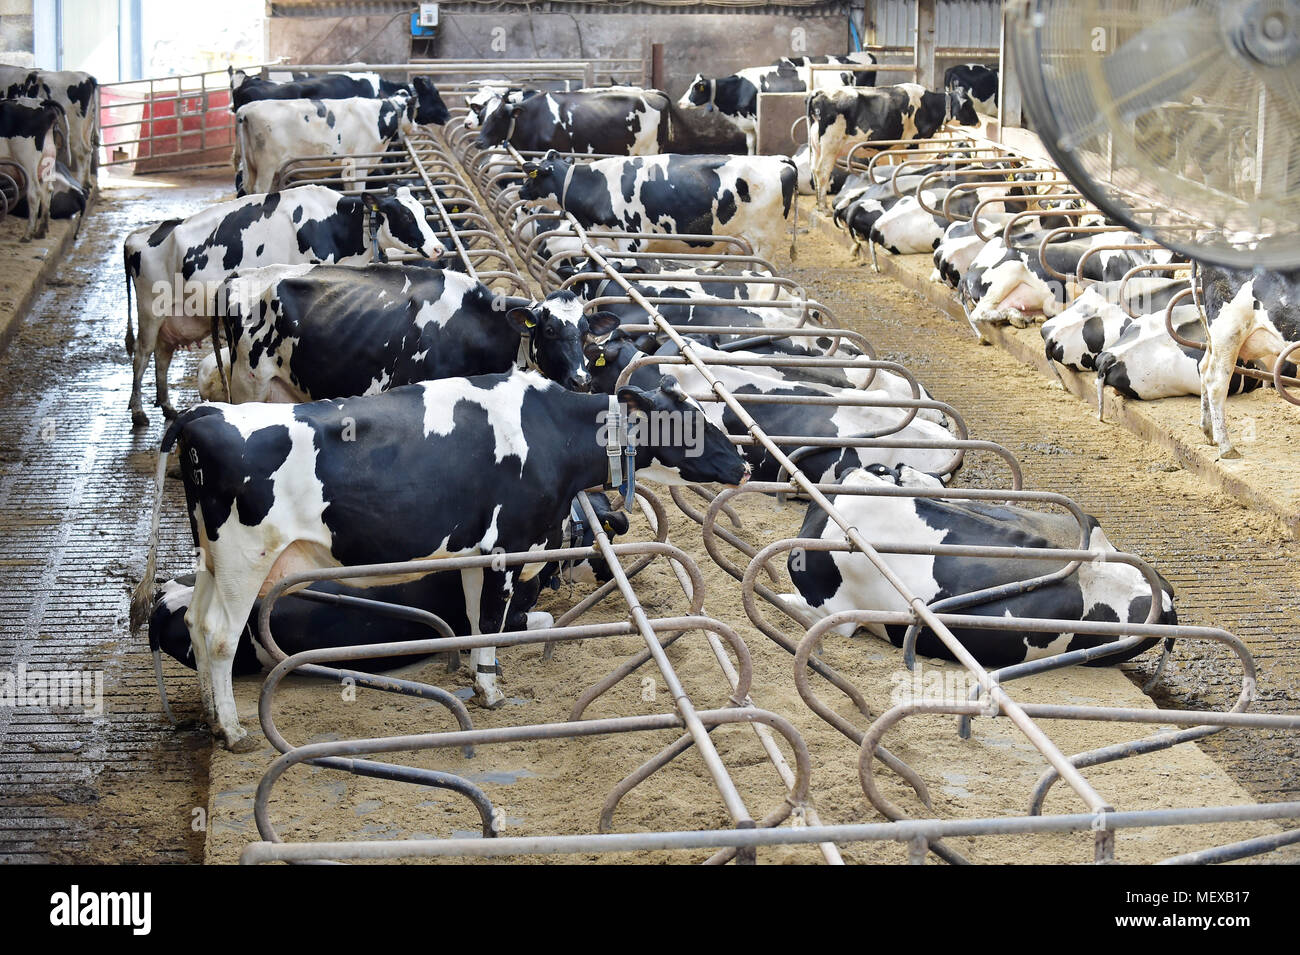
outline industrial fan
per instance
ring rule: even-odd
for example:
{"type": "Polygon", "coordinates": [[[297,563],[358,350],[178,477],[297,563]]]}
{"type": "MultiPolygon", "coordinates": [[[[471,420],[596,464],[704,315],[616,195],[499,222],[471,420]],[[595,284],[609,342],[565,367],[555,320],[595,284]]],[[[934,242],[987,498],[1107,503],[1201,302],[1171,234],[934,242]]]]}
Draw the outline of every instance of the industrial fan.
{"type": "Polygon", "coordinates": [[[1300,266],[1300,0],[1011,0],[1013,52],[1029,119],[1051,155],[1080,191],[1111,217],[1151,239],[1199,261],[1234,268],[1292,269],[1300,266]]]}

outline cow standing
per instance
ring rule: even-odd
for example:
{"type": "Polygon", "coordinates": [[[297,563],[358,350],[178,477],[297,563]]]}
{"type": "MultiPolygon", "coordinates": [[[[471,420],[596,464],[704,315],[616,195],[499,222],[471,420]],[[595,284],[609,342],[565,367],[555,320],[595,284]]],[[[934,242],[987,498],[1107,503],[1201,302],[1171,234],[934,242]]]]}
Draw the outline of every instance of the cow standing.
{"type": "MultiPolygon", "coordinates": [[[[271,266],[235,274],[217,297],[227,303],[223,323],[229,349],[229,400],[297,402],[374,393],[425,380],[509,371],[521,354],[529,366],[571,390],[587,391],[591,385],[582,349],[588,341],[607,335],[617,327],[618,317],[611,314],[584,315],[581,301],[570,291],[555,292],[538,302],[502,295],[463,273],[416,264],[373,264],[361,268],[346,266],[271,266]]],[[[200,397],[219,400],[222,392],[206,384],[201,370],[200,397]]]]}
{"type": "Polygon", "coordinates": [[[715,110],[738,128],[745,136],[748,153],[755,154],[758,100],[761,92],[797,92],[853,86],[874,86],[875,71],[815,71],[808,68],[813,64],[871,65],[877,62],[872,54],[862,52],[840,56],[783,58],[768,66],[746,68],[728,76],[708,77],[697,73],[676,105],[680,108],[696,107],[715,110]]]}
{"type": "Polygon", "coordinates": [[[74,178],[84,188],[89,186],[96,168],[99,133],[98,119],[95,106],[98,82],[91,74],[78,71],[50,71],[0,66],[0,100],[27,97],[55,102],[63,110],[68,132],[69,167],[74,178]]]}
{"type": "Polygon", "coordinates": [[[797,171],[788,157],[663,155],[605,159],[586,164],[561,159],[552,151],[540,162],[525,162],[520,198],[533,201],[550,200],[575,216],[585,229],[637,232],[690,234],[706,237],[698,241],[630,239],[631,250],[672,251],[714,247],[710,236],[735,236],[748,239],[755,255],[764,258],[774,253],[795,205],[797,171]]]}
{"type": "Polygon", "coordinates": [[[1200,269],[1201,299],[1209,324],[1208,347],[1201,362],[1201,425],[1206,438],[1217,445],[1221,458],[1235,458],[1241,455],[1233,444],[1226,424],[1226,399],[1231,387],[1234,367],[1239,360],[1260,363],[1270,371],[1290,343],[1300,341],[1300,272],[1238,271],[1206,266],[1200,269]]]}
{"type": "Polygon", "coordinates": [[[39,101],[25,100],[0,100],[0,160],[9,160],[21,167],[25,183],[24,198],[27,205],[27,228],[20,239],[25,242],[46,236],[48,227],[58,154],[57,135],[64,121],[64,111],[51,100],[39,101]]]}
{"type": "Polygon", "coordinates": [[[423,208],[405,186],[381,196],[346,197],[324,186],[308,185],[265,195],[255,195],[219,203],[186,219],[173,219],[135,231],[124,241],[124,266],[128,285],[127,352],[133,357],[134,373],[130,407],[134,426],[141,427],[149,422],[141,401],[141,381],[150,356],[154,356],[157,402],[169,418],[175,414],[168,397],[167,372],[174,349],[200,341],[210,333],[211,319],[217,314],[216,291],[232,272],[264,265],[305,263],[363,264],[383,255],[381,250],[393,247],[432,258],[443,248],[427,223],[423,208]],[[130,298],[134,286],[139,336],[132,331],[130,298]]]}
{"type": "Polygon", "coordinates": [[[967,94],[962,90],[929,91],[918,84],[908,83],[895,86],[868,89],[846,88],[815,92],[808,95],[806,110],[813,179],[819,207],[824,207],[833,168],[837,159],[857,143],[881,140],[919,140],[931,138],[950,120],[965,126],[977,126],[979,120],[967,94]]]}
{"type": "MultiPolygon", "coordinates": [[[[194,539],[202,557],[186,622],[193,640],[203,707],[213,727],[233,750],[252,748],[235,710],[230,671],[240,634],[255,600],[284,576],[313,568],[500,552],[523,552],[543,545],[580,490],[609,483],[611,455],[633,454],[639,479],[670,484],[715,482],[735,486],[747,479],[747,468],[724,434],[704,421],[701,409],[666,378],[653,390],[625,387],[616,398],[631,411],[651,416],[651,427],[629,427],[637,439],[632,451],[609,419],[610,396],[574,394],[532,372],[430,381],[371,396],[298,404],[201,405],[176,418],[163,437],[155,510],[160,506],[167,453],[177,448],[194,539]]],[[[462,571],[472,634],[499,633],[512,608],[516,583],[532,579],[540,565],[462,571]]],[[[494,647],[471,652],[478,698],[488,707],[502,704],[494,647]]],[[[153,540],[143,580],[132,598],[132,625],[141,626],[150,614],[157,540],[153,540]]],[[[369,579],[371,586],[397,583],[420,576],[369,579]]]]}

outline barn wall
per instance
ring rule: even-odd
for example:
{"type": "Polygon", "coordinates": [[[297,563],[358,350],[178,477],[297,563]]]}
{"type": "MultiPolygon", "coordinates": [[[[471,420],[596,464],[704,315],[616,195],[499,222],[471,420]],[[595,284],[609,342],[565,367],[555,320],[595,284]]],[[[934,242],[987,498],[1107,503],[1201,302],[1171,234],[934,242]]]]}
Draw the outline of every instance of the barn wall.
{"type": "Polygon", "coordinates": [[[32,0],[0,0],[0,53],[32,53],[34,49],[34,33],[33,4],[32,0]]]}
{"type": "MultiPolygon", "coordinates": [[[[440,3],[440,22],[435,48],[438,57],[483,59],[636,57],[648,60],[652,42],[665,43],[666,84],[673,95],[680,94],[696,72],[717,76],[793,54],[844,53],[848,48],[848,0],[814,1],[801,8],[769,6],[721,11],[707,5],[678,8],[620,5],[619,12],[607,12],[586,4],[506,4],[481,13],[479,4],[440,3]]],[[[270,57],[286,56],[295,62],[407,62],[410,48],[409,23],[404,15],[396,16],[383,1],[350,4],[352,17],[323,16],[329,5],[281,0],[270,4],[268,31],[270,57]],[[357,57],[352,53],[377,32],[381,35],[357,57]]],[[[411,5],[398,3],[397,11],[411,5]]]]}
{"type": "Polygon", "coordinates": [[[560,13],[510,16],[459,13],[447,15],[438,49],[442,58],[460,57],[563,58],[615,57],[649,58],[651,43],[664,43],[666,84],[670,93],[679,95],[697,72],[707,75],[725,75],[743,67],[764,64],[791,53],[845,52],[847,45],[847,26],[844,17],[793,16],[762,14],[711,14],[643,16],[618,14],[571,15],[560,13]],[[494,53],[493,41],[506,48],[494,53]]]}

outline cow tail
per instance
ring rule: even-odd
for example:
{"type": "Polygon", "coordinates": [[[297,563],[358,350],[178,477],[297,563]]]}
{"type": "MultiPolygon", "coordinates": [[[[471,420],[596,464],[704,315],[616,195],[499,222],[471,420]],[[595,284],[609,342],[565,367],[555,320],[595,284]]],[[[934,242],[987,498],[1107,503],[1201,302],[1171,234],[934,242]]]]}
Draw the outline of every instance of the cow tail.
{"type": "Polygon", "coordinates": [[[135,336],[133,326],[132,289],[133,285],[130,266],[130,255],[128,247],[124,243],[124,269],[126,281],[127,321],[125,337],[124,341],[126,352],[129,358],[134,358],[135,342],[135,336]]]}
{"type": "Polygon", "coordinates": [[[787,181],[791,183],[790,194],[791,228],[791,241],[789,253],[792,264],[797,258],[797,238],[799,221],[798,216],[798,201],[799,197],[798,178],[798,171],[792,160],[788,160],[789,166],[783,171],[791,174],[787,176],[782,176],[783,190],[787,181]]]}
{"type": "Polygon", "coordinates": [[[231,384],[224,367],[221,352],[220,329],[222,320],[218,313],[222,309],[214,309],[211,325],[211,332],[217,372],[222,384],[224,399],[226,403],[231,403],[231,384]]]}
{"type": "Polygon", "coordinates": [[[155,477],[155,495],[151,515],[148,552],[144,571],[141,581],[133,591],[130,608],[130,631],[134,632],[147,623],[151,614],[157,567],[157,552],[161,507],[169,453],[175,443],[181,427],[187,420],[187,416],[182,415],[172,421],[164,435],[159,451],[155,477]]]}

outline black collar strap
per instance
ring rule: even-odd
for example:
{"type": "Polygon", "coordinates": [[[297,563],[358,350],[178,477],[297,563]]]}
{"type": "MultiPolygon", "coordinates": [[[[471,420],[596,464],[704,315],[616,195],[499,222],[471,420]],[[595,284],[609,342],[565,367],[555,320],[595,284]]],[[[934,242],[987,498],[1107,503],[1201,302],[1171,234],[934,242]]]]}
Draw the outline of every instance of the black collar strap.
{"type": "Polygon", "coordinates": [[[373,261],[381,263],[387,262],[386,254],[378,242],[379,218],[377,212],[372,209],[367,211],[367,219],[369,238],[373,261]]]}

